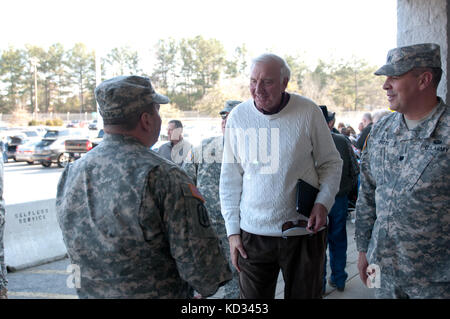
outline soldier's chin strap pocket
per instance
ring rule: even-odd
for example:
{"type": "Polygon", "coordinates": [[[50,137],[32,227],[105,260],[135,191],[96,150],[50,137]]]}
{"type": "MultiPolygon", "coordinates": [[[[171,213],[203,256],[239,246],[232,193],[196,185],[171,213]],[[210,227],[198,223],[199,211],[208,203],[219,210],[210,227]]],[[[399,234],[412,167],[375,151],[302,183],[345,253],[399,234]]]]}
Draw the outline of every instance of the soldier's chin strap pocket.
{"type": "Polygon", "coordinates": [[[208,213],[206,208],[204,205],[205,200],[201,194],[196,187],[192,184],[182,184],[181,186],[185,200],[186,216],[188,231],[193,237],[206,238],[212,238],[216,237],[213,229],[212,229],[208,213]]]}

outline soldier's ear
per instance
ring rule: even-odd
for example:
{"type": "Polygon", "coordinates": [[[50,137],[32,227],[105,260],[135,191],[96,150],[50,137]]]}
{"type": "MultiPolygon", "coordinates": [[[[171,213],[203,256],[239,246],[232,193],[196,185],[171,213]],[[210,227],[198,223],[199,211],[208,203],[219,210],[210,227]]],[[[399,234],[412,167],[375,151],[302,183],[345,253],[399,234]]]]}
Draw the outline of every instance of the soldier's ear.
{"type": "Polygon", "coordinates": [[[141,116],[139,122],[141,126],[144,131],[150,131],[151,125],[151,114],[144,112],[141,116]]]}
{"type": "Polygon", "coordinates": [[[424,89],[431,85],[432,81],[432,74],[430,71],[426,71],[421,74],[420,74],[418,78],[419,84],[419,89],[423,90],[424,89]]]}

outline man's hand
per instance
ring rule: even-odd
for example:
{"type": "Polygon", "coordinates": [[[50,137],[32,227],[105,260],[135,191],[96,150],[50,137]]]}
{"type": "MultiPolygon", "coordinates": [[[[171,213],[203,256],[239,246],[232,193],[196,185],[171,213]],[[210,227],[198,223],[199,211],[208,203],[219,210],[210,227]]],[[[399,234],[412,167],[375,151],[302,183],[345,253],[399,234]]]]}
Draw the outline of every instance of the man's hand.
{"type": "Polygon", "coordinates": [[[314,204],[314,205],[309,218],[307,228],[313,233],[317,233],[318,230],[322,227],[326,225],[327,217],[328,213],[326,207],[319,203],[314,204]]]}
{"type": "Polygon", "coordinates": [[[233,265],[239,273],[240,269],[238,265],[238,254],[240,254],[243,258],[247,259],[247,255],[242,245],[241,236],[238,234],[234,235],[230,235],[228,238],[230,247],[230,251],[231,259],[233,265]]]}
{"type": "Polygon", "coordinates": [[[358,268],[360,277],[363,283],[367,286],[367,281],[368,275],[367,273],[368,263],[367,259],[366,254],[365,252],[359,252],[358,263],[358,268]]]}

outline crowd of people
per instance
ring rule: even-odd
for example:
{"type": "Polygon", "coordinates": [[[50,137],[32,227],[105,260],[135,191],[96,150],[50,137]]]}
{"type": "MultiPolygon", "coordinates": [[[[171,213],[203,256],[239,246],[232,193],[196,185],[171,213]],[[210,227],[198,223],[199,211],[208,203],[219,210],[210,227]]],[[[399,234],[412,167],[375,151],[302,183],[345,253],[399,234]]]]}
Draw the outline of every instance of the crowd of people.
{"type": "Polygon", "coordinates": [[[355,130],[351,125],[347,125],[342,122],[339,123],[336,130],[333,123],[333,133],[339,133],[347,137],[352,144],[355,152],[358,158],[360,157],[362,149],[373,124],[379,120],[386,115],[388,115],[392,112],[388,110],[379,110],[372,113],[368,112],[363,114],[361,121],[358,125],[358,134],[355,130]]]}
{"type": "MultiPolygon", "coordinates": [[[[252,97],[246,101],[227,101],[221,111],[223,135],[206,139],[196,148],[183,138],[183,124],[178,120],[169,121],[168,128],[169,141],[155,150],[150,149],[158,139],[161,128],[160,105],[170,102],[166,96],[156,93],[149,78],[137,76],[119,76],[103,82],[94,91],[104,123],[105,138],[101,144],[65,168],[57,188],[57,216],[71,263],[79,265],[81,272],[81,285],[77,290],[79,298],[206,298],[224,286],[224,298],[274,298],[278,275],[281,270],[285,283],[284,298],[322,298],[327,281],[326,268],[328,246],[331,272],[328,283],[343,292],[348,275],[345,270],[347,245],[346,221],[350,195],[357,192],[355,238],[359,254],[358,269],[362,282],[369,286],[376,280],[376,298],[450,298],[450,268],[449,159],[449,108],[436,93],[442,72],[439,46],[435,44],[419,44],[391,49],[386,62],[375,74],[387,76],[384,86],[392,112],[364,114],[357,134],[352,127],[339,124],[335,129],[335,113],[299,94],[286,91],[290,77],[290,68],[284,59],[274,54],[264,54],[252,60],[249,90],[252,97]]],[[[3,270],[0,279],[0,292],[6,290],[3,270]]],[[[4,210],[0,205],[0,226],[4,219],[4,210]]]]}

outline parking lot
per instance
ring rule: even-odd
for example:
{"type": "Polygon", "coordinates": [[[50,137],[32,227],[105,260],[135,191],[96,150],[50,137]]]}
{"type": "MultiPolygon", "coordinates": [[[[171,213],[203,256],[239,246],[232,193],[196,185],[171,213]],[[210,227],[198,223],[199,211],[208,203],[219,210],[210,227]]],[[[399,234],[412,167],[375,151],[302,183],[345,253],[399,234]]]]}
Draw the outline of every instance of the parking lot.
{"type": "MultiPolygon", "coordinates": [[[[58,167],[54,162],[50,167],[44,167],[36,162],[34,165],[30,165],[25,162],[16,162],[10,158],[8,162],[4,164],[5,179],[4,182],[4,198],[7,205],[25,202],[55,198],[58,179],[63,169],[58,167]]],[[[194,145],[198,145],[202,139],[213,136],[221,135],[220,126],[220,119],[206,119],[199,119],[183,120],[185,126],[183,136],[194,145]]],[[[86,130],[91,139],[97,136],[98,130],[86,130]]],[[[164,124],[161,128],[161,138],[166,132],[166,128],[164,124]]]]}
{"type": "Polygon", "coordinates": [[[54,198],[56,197],[56,189],[58,180],[63,170],[62,168],[58,168],[54,163],[50,168],[46,168],[39,164],[30,165],[25,162],[15,162],[11,161],[7,163],[4,163],[4,191],[3,195],[6,205],[21,203],[54,198]]]}

